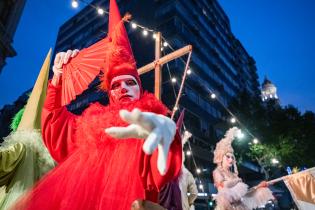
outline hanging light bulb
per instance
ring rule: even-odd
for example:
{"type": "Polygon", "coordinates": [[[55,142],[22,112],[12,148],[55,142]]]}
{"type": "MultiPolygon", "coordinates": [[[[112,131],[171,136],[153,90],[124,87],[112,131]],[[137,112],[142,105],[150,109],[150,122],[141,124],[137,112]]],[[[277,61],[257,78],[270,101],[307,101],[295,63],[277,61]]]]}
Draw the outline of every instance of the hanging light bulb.
{"type": "Polygon", "coordinates": [[[236,121],[236,120],[233,116],[230,120],[230,122],[234,124],[236,121]]]}
{"type": "Polygon", "coordinates": [[[104,14],[104,10],[102,8],[98,8],[97,11],[99,15],[103,15],[104,14]]]}
{"type": "Polygon", "coordinates": [[[131,24],[131,25],[133,29],[136,29],[137,27],[138,26],[134,23],[131,24]]]}
{"type": "Polygon", "coordinates": [[[254,138],[253,141],[254,144],[258,144],[259,142],[260,141],[256,138],[254,138]]]}
{"type": "Polygon", "coordinates": [[[191,156],[192,153],[189,149],[186,153],[187,156],[191,156]]]}
{"type": "Polygon", "coordinates": [[[167,41],[166,43],[165,41],[163,44],[164,47],[167,47],[168,45],[167,41]]]}
{"type": "Polygon", "coordinates": [[[148,35],[148,31],[144,29],[143,31],[143,35],[146,36],[148,35]]]}
{"type": "Polygon", "coordinates": [[[172,83],[176,83],[176,81],[177,81],[175,77],[174,77],[171,79],[172,83]]]}
{"type": "Polygon", "coordinates": [[[76,0],[72,0],[71,4],[73,8],[77,8],[78,6],[78,1],[76,0]]]}
{"type": "Polygon", "coordinates": [[[191,69],[188,69],[187,72],[188,76],[189,75],[192,73],[191,69]]]}
{"type": "Polygon", "coordinates": [[[200,174],[201,173],[201,169],[197,168],[196,170],[197,174],[200,174]]]}
{"type": "Polygon", "coordinates": [[[216,97],[216,96],[213,92],[211,95],[212,100],[213,99],[217,98],[216,97]]]}
{"type": "Polygon", "coordinates": [[[175,112],[176,110],[177,112],[178,108],[176,105],[173,109],[174,109],[175,112]]]}

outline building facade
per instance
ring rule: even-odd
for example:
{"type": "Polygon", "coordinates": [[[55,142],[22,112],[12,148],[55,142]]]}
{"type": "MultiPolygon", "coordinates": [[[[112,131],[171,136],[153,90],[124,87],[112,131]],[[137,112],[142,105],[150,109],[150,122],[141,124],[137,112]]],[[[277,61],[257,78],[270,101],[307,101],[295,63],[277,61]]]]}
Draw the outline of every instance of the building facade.
{"type": "MultiPolygon", "coordinates": [[[[205,172],[210,172],[209,166],[213,167],[211,149],[224,133],[228,125],[224,126],[226,112],[222,105],[227,106],[231,100],[241,91],[245,90],[258,97],[260,93],[256,66],[254,59],[250,56],[237,38],[232,33],[229,20],[217,0],[157,0],[153,1],[139,0],[117,0],[122,14],[128,11],[133,15],[133,21],[152,29],[160,31],[172,48],[178,49],[188,44],[193,45],[193,52],[191,66],[192,73],[188,76],[180,103],[180,108],[185,108],[185,127],[194,134],[191,143],[195,158],[205,172]],[[220,103],[210,97],[211,93],[215,94],[220,103]]],[[[98,15],[95,8],[87,6],[60,27],[55,49],[55,53],[69,49],[81,49],[92,44],[106,36],[108,15],[98,15]]],[[[172,109],[175,103],[174,90],[177,94],[184,68],[182,60],[178,59],[163,66],[163,81],[162,100],[172,109]],[[171,82],[170,74],[178,79],[176,83],[171,82]]],[[[126,24],[138,67],[154,61],[154,40],[151,35],[144,37],[140,28],[133,29],[130,24],[126,24]]],[[[86,106],[88,102],[98,99],[99,94],[94,87],[97,83],[97,78],[93,84],[91,90],[86,91],[83,95],[92,100],[83,99],[82,95],[68,107],[71,111],[86,106]]],[[[144,88],[152,91],[154,75],[150,72],[142,76],[144,88]]],[[[91,4],[107,9],[109,4],[107,0],[94,0],[91,4]]],[[[162,55],[172,51],[169,47],[163,47],[162,55]]],[[[194,163],[187,159],[189,165],[194,163]]]]}
{"type": "Polygon", "coordinates": [[[18,23],[23,11],[26,0],[1,0],[0,3],[0,74],[2,70],[6,63],[5,61],[7,57],[14,57],[16,54],[16,52],[12,45],[13,43],[13,39],[18,23]]]}

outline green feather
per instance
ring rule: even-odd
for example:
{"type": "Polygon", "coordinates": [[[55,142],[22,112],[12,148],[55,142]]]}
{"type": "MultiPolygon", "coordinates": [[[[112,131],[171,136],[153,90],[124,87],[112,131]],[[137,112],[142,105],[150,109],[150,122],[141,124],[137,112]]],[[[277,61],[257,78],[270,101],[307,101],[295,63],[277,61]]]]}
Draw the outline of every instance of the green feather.
{"type": "Polygon", "coordinates": [[[24,106],[22,109],[17,112],[13,118],[11,123],[10,126],[10,127],[12,131],[16,131],[19,125],[23,115],[25,108],[24,106]]]}

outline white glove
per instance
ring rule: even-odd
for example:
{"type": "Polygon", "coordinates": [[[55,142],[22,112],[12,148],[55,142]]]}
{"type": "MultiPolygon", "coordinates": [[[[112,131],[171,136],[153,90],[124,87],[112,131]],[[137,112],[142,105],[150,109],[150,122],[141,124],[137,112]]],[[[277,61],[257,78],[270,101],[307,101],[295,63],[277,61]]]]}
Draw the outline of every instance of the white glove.
{"type": "Polygon", "coordinates": [[[75,57],[79,52],[80,51],[76,49],[74,50],[69,50],[66,52],[61,52],[57,53],[54,62],[53,69],[54,75],[59,76],[62,74],[62,66],[63,64],[67,64],[69,61],[69,59],[75,57]]]}
{"type": "Polygon", "coordinates": [[[157,166],[158,170],[161,175],[165,175],[166,169],[167,157],[170,145],[174,138],[176,130],[176,126],[174,122],[169,118],[162,115],[149,112],[142,112],[138,109],[135,109],[131,112],[124,110],[120,110],[120,117],[125,121],[129,123],[130,125],[126,127],[113,127],[105,129],[105,132],[112,137],[121,139],[128,138],[139,138],[141,139],[146,138],[146,139],[143,145],[143,151],[148,155],[152,154],[155,149],[158,148],[158,155],[157,166]]]}

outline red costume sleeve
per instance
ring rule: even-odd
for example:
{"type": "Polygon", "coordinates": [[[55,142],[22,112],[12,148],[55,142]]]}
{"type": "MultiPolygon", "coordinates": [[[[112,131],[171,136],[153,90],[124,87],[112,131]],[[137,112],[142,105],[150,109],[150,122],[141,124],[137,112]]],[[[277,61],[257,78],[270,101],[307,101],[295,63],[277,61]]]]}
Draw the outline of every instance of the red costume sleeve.
{"type": "Polygon", "coordinates": [[[58,163],[61,162],[75,149],[74,138],[75,120],[76,116],[68,111],[65,106],[61,106],[61,85],[54,87],[49,81],[46,98],[42,112],[42,123],[41,121],[43,139],[45,144],[49,151],[52,156],[58,163]]]}
{"type": "Polygon", "coordinates": [[[182,150],[181,137],[177,131],[175,137],[170,147],[167,160],[167,171],[164,176],[160,175],[160,174],[157,168],[157,161],[158,153],[157,149],[152,155],[146,155],[143,151],[143,164],[140,164],[140,174],[145,190],[150,193],[146,193],[146,199],[150,200],[155,201],[155,197],[154,192],[159,192],[164,185],[168,182],[172,180],[177,178],[180,172],[182,164],[182,150]]]}

